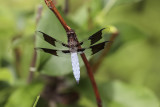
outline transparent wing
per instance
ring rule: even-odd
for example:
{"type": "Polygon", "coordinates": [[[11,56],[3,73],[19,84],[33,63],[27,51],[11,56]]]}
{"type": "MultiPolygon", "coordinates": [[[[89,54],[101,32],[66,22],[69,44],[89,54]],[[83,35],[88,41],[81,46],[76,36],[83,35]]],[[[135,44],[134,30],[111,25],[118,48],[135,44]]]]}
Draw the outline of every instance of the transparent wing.
{"type": "Polygon", "coordinates": [[[93,45],[94,44],[100,40],[102,39],[102,31],[106,28],[104,28],[100,30],[95,33],[88,38],[79,43],[78,46],[81,45],[85,44],[89,45],[93,45]],[[88,42],[90,43],[87,43],[88,42]]]}
{"type": "Polygon", "coordinates": [[[57,45],[61,45],[68,48],[70,47],[66,44],[58,40],[57,40],[54,38],[44,33],[45,32],[37,31],[39,32],[43,35],[39,37],[43,38],[46,42],[47,42],[54,46],[55,47],[57,47],[57,45]]]}
{"type": "Polygon", "coordinates": [[[109,41],[105,41],[98,44],[94,45],[93,45],[87,48],[82,48],[77,50],[78,54],[79,52],[80,54],[85,52],[87,55],[92,55],[102,50],[103,49],[104,49],[108,42],[111,42],[109,41]]]}

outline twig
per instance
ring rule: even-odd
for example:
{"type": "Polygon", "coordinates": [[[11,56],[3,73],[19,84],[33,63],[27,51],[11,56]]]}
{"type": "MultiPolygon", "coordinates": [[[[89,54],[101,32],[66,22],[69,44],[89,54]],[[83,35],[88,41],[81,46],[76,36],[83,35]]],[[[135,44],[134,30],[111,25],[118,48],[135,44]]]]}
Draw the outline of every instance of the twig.
{"type": "Polygon", "coordinates": [[[43,9],[42,5],[39,5],[38,7],[36,20],[36,24],[37,26],[39,22],[42,15],[42,9],[43,9]]]}
{"type": "MultiPolygon", "coordinates": [[[[83,61],[85,64],[87,71],[89,77],[92,84],[92,88],[93,87],[97,102],[98,107],[102,107],[101,99],[100,96],[96,83],[93,75],[92,70],[88,61],[85,55],[86,54],[81,54],[81,56],[83,60],[83,61]]],[[[50,9],[52,10],[59,20],[63,26],[67,33],[68,32],[72,30],[67,24],[66,24],[64,20],[61,16],[51,0],[45,0],[45,2],[50,9]]]]}
{"type": "Polygon", "coordinates": [[[82,54],[81,55],[81,56],[83,60],[83,62],[84,62],[87,69],[87,72],[92,84],[92,86],[94,90],[95,96],[96,94],[96,99],[98,107],[102,107],[102,103],[98,89],[93,75],[93,70],[92,70],[88,61],[84,53],[82,54]]]}
{"type": "Polygon", "coordinates": [[[53,0],[45,0],[46,5],[52,10],[59,20],[63,26],[66,31],[66,32],[71,30],[71,29],[66,23],[62,17],[59,13],[55,6],[54,5],[52,1],[53,0]]]}
{"type": "MultiPolygon", "coordinates": [[[[31,63],[29,71],[29,74],[27,82],[30,83],[33,79],[34,75],[34,71],[37,70],[35,68],[36,64],[37,54],[36,50],[32,50],[34,51],[33,54],[31,63]]],[[[43,9],[42,5],[39,5],[38,8],[36,20],[36,25],[38,25],[40,19],[42,14],[42,9],[43,9]]],[[[36,42],[36,38],[34,34],[34,44],[36,42]]]]}
{"type": "Polygon", "coordinates": [[[104,58],[109,51],[110,48],[113,42],[119,33],[118,32],[118,31],[114,32],[113,32],[111,37],[109,41],[113,41],[111,42],[109,42],[107,46],[103,51],[101,55],[98,59],[98,61],[96,61],[96,62],[92,67],[94,73],[95,73],[101,64],[103,62],[104,58]]]}

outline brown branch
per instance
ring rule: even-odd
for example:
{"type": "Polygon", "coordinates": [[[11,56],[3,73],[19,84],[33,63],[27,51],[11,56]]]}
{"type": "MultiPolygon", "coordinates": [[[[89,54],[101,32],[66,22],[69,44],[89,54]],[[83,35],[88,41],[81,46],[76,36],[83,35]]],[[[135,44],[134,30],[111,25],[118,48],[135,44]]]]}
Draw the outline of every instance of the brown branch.
{"type": "Polygon", "coordinates": [[[81,56],[83,60],[83,61],[85,64],[87,71],[89,77],[92,84],[92,88],[93,87],[96,98],[97,103],[98,107],[102,107],[102,103],[98,89],[93,75],[93,72],[87,59],[84,53],[82,54],[81,55],[81,56]]]}
{"type": "MultiPolygon", "coordinates": [[[[83,60],[83,61],[85,64],[89,78],[91,82],[92,86],[93,87],[97,102],[98,107],[102,107],[102,104],[99,92],[94,78],[92,70],[88,61],[85,55],[86,54],[81,54],[81,56],[83,60]]],[[[61,16],[51,0],[45,0],[45,2],[50,9],[52,10],[59,20],[63,26],[67,33],[68,32],[72,30],[67,24],[66,24],[64,20],[61,16]]]]}
{"type": "Polygon", "coordinates": [[[96,62],[92,67],[94,73],[97,71],[104,59],[104,58],[107,54],[108,53],[111,46],[113,42],[119,33],[118,32],[118,31],[114,32],[113,32],[109,41],[113,41],[111,42],[109,42],[107,46],[103,51],[101,55],[98,59],[98,61],[96,61],[96,62]]]}
{"type": "MultiPolygon", "coordinates": [[[[36,50],[32,50],[34,51],[33,54],[31,63],[29,71],[29,74],[27,82],[30,83],[33,79],[34,75],[34,71],[37,70],[35,68],[36,64],[37,54],[36,50]]],[[[36,25],[38,25],[40,19],[42,14],[42,9],[44,8],[40,5],[39,4],[38,8],[36,20],[36,25]]],[[[36,42],[36,38],[34,34],[34,44],[36,42]]]]}
{"type": "Polygon", "coordinates": [[[66,23],[56,8],[53,3],[52,0],[45,0],[46,5],[52,10],[61,23],[66,31],[67,32],[71,30],[71,29],[66,23]]]}

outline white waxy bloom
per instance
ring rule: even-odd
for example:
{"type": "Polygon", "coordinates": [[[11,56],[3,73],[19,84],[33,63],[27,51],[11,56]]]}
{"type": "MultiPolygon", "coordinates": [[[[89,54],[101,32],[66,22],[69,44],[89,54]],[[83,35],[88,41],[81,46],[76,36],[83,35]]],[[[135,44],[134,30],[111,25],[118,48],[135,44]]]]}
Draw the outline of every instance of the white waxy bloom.
{"type": "Polygon", "coordinates": [[[73,74],[77,82],[78,83],[79,83],[80,77],[80,70],[78,57],[77,52],[73,52],[75,53],[71,53],[71,60],[73,72],[73,74]]]}

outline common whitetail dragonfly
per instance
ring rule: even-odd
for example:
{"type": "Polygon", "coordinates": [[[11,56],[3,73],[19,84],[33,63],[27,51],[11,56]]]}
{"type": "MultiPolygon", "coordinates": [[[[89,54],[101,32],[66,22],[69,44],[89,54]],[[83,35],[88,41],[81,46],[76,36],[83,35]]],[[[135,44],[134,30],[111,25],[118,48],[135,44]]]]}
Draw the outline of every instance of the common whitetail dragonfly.
{"type": "Polygon", "coordinates": [[[102,39],[102,31],[106,28],[104,28],[100,30],[95,33],[88,38],[81,42],[78,42],[76,34],[73,30],[71,30],[68,32],[67,33],[68,40],[68,44],[66,44],[50,36],[43,32],[39,31],[42,35],[44,40],[52,45],[52,46],[56,47],[56,44],[59,44],[69,49],[67,50],[59,50],[44,48],[34,48],[37,50],[41,50],[47,53],[57,56],[59,56],[59,53],[67,54],[71,54],[71,58],[73,73],[75,78],[77,82],[78,83],[79,83],[80,77],[80,70],[79,63],[78,54],[82,54],[83,53],[87,50],[90,50],[91,51],[91,55],[95,54],[96,53],[105,48],[106,44],[107,43],[110,41],[106,41],[96,44],[95,43],[102,39]],[[82,44],[83,45],[86,42],[89,41],[89,46],[85,48],[80,48],[82,44]]]}

